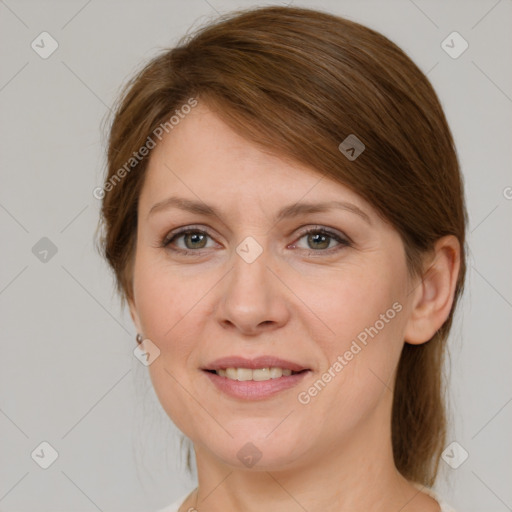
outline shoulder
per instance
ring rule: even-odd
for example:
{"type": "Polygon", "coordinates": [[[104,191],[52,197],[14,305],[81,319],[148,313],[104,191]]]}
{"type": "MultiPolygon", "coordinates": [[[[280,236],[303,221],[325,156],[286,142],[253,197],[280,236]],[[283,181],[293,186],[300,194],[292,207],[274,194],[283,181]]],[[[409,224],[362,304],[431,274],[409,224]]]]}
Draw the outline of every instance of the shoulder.
{"type": "Polygon", "coordinates": [[[187,493],[182,496],[172,503],[154,512],[178,512],[179,509],[190,493],[187,493]]]}
{"type": "Polygon", "coordinates": [[[440,498],[438,498],[438,501],[440,505],[441,511],[442,512],[456,512],[454,508],[450,505],[444,501],[440,498]]]}
{"type": "Polygon", "coordinates": [[[431,488],[422,485],[416,482],[411,482],[417,489],[435,499],[438,503],[440,508],[440,512],[456,512],[454,508],[450,505],[435,491],[431,488]]]}

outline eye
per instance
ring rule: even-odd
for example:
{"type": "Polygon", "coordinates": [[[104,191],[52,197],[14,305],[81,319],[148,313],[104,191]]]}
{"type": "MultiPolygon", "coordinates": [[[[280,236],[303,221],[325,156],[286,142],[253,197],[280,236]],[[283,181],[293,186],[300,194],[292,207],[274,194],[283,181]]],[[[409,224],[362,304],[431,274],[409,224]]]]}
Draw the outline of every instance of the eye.
{"type": "MultiPolygon", "coordinates": [[[[314,249],[308,253],[310,254],[317,252],[324,253],[328,252],[329,253],[337,251],[345,247],[351,246],[351,242],[346,238],[337,233],[324,228],[310,228],[301,234],[299,240],[305,238],[308,246],[305,250],[314,249]],[[332,242],[338,243],[333,246],[332,242]]],[[[296,243],[292,244],[295,248],[296,243]]]]}
{"type": "Polygon", "coordinates": [[[190,254],[199,250],[212,247],[206,247],[207,238],[211,238],[208,232],[201,230],[188,227],[177,232],[172,233],[166,236],[162,242],[162,246],[178,252],[181,252],[185,254],[190,254]],[[184,246],[177,245],[177,247],[169,247],[181,239],[184,245],[184,246]]]}
{"type": "MultiPolygon", "coordinates": [[[[215,246],[207,245],[208,238],[213,239],[207,231],[190,226],[169,234],[161,242],[161,247],[186,255],[200,255],[202,249],[208,249],[215,246]]],[[[333,231],[320,227],[315,227],[307,230],[302,233],[298,240],[306,239],[307,247],[298,247],[300,249],[306,250],[309,255],[319,255],[331,254],[351,245],[351,241],[346,237],[333,231]]],[[[288,247],[297,247],[297,242],[288,247]]]]}

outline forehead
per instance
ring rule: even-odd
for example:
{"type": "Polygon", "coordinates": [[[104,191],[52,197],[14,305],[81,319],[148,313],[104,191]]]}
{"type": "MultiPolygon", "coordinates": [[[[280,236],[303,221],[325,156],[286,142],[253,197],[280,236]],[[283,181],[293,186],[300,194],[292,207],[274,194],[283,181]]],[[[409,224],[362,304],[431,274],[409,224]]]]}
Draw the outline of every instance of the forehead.
{"type": "Polygon", "coordinates": [[[360,196],[345,186],[323,175],[314,169],[274,154],[247,140],[234,131],[205,104],[200,103],[188,114],[166,135],[153,151],[149,163],[140,205],[149,209],[148,203],[160,201],[172,193],[195,199],[202,199],[225,207],[226,201],[233,202],[280,204],[306,200],[311,201],[348,200],[362,208],[371,208],[360,196]]]}

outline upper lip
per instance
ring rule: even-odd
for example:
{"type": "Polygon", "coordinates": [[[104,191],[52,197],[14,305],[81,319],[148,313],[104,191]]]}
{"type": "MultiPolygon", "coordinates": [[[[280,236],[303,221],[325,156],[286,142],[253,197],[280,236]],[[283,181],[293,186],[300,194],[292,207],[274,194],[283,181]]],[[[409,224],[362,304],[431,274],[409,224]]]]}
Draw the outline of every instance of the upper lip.
{"type": "Polygon", "coordinates": [[[282,359],[274,356],[264,355],[250,359],[238,356],[230,356],[217,359],[211,362],[204,367],[203,370],[216,370],[230,368],[239,368],[258,369],[270,367],[278,367],[284,369],[289,369],[297,372],[309,369],[300,364],[282,359]]]}

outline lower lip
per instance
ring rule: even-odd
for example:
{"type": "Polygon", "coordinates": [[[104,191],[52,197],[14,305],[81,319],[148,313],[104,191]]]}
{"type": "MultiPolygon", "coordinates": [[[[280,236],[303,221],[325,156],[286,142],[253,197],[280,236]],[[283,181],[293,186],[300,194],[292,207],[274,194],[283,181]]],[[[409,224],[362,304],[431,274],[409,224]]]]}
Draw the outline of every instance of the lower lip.
{"type": "Polygon", "coordinates": [[[234,398],[238,398],[248,400],[258,400],[263,399],[295,386],[303,380],[310,372],[310,370],[288,376],[283,376],[275,379],[271,379],[264,381],[238,381],[219,376],[215,373],[202,370],[213,384],[221,391],[234,398]]]}

